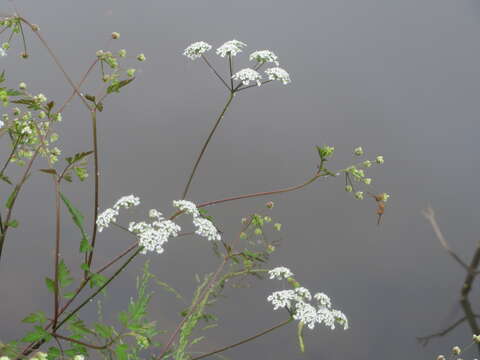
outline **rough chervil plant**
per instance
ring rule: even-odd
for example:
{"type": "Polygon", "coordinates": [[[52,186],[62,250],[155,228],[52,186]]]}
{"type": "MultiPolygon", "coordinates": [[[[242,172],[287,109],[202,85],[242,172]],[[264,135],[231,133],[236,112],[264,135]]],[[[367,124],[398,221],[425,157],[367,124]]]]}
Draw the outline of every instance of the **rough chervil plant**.
{"type": "MultiPolygon", "coordinates": [[[[316,147],[319,159],[312,165],[313,173],[305,182],[287,187],[200,202],[187,200],[197,198],[189,193],[200,163],[220,123],[224,118],[236,95],[243,91],[279,82],[287,86],[291,81],[289,73],[281,67],[279,57],[270,50],[257,50],[246,55],[248,45],[238,40],[227,41],[211,52],[212,46],[202,40],[187,46],[182,54],[191,60],[202,59],[226,91],[227,99],[195,160],[179,199],[173,201],[170,213],[166,215],[156,209],[150,209],[144,219],[136,220],[135,213],[141,206],[140,198],[133,194],[120,197],[110,208],[101,203],[104,188],[99,186],[103,175],[98,161],[103,155],[99,149],[102,137],[97,126],[97,117],[101,116],[110,97],[124,91],[135,79],[136,69],[129,63],[146,61],[147,57],[142,53],[129,56],[126,49],[115,47],[122,40],[119,32],[111,32],[109,48],[96,51],[88,68],[77,84],[73,81],[41,33],[39,27],[18,14],[0,17],[0,35],[6,31],[9,35],[0,47],[0,56],[13,53],[10,43],[15,36],[21,37],[23,46],[20,59],[29,59],[26,43],[30,35],[44,46],[73,90],[65,100],[58,102],[39,92],[29,90],[38,86],[18,79],[18,86],[8,88],[4,71],[0,76],[0,101],[4,109],[0,122],[0,137],[10,149],[4,158],[0,170],[2,185],[9,194],[0,212],[0,261],[4,261],[6,244],[20,223],[17,219],[21,214],[17,200],[26,182],[31,182],[39,176],[46,176],[53,184],[52,198],[55,205],[51,211],[55,218],[54,236],[50,243],[53,256],[52,273],[45,278],[45,286],[51,297],[51,309],[37,309],[22,319],[29,327],[22,337],[0,342],[0,360],[26,359],[35,360],[73,359],[80,360],[103,358],[124,360],[151,359],[197,360],[225,352],[292,323],[297,323],[297,329],[292,331],[298,338],[300,349],[304,352],[303,328],[320,331],[340,327],[348,330],[349,323],[344,313],[333,308],[331,300],[324,292],[313,293],[294,279],[294,274],[286,267],[267,268],[266,264],[275,251],[282,224],[273,220],[274,203],[270,200],[260,209],[252,210],[245,214],[235,231],[224,229],[215,221],[214,212],[217,205],[243,199],[266,198],[304,188],[317,182],[320,178],[345,179],[345,190],[359,200],[368,197],[376,201],[378,221],[384,213],[389,194],[371,192],[373,181],[367,174],[369,167],[384,164],[384,158],[378,154],[373,160],[354,161],[347,166],[335,170],[330,167],[335,147],[325,145],[316,147]],[[248,337],[206,353],[200,351],[196,344],[207,336],[199,336],[218,322],[211,307],[218,301],[225,301],[222,292],[228,285],[247,278],[253,280],[266,278],[283,281],[286,287],[258,300],[270,303],[277,314],[284,314],[282,321],[252,334],[248,337]],[[197,275],[198,285],[189,301],[150,270],[148,261],[163,261],[175,268],[176,260],[162,254],[182,238],[193,239],[211,248],[220,261],[217,268],[202,277],[197,275]],[[55,129],[70,116],[67,105],[77,97],[86,111],[91,137],[83,152],[72,153],[68,146],[61,149],[55,145],[59,137],[55,129]],[[131,265],[134,258],[146,259],[142,272],[137,276],[136,293],[124,300],[125,309],[116,314],[103,314],[108,297],[100,298],[131,265]],[[149,308],[159,306],[152,297],[151,284],[158,284],[188,305],[178,316],[178,324],[172,329],[150,317],[149,308]],[[104,240],[105,232],[115,232],[133,240],[127,248],[120,248],[117,241],[108,243],[113,256],[103,263],[97,254],[98,242],[104,240]],[[72,262],[62,234],[62,229],[65,221],[72,221],[78,231],[78,262],[72,262]],[[66,182],[75,184],[79,181],[86,181],[92,196],[81,196],[85,204],[77,205],[70,200],[66,182]],[[252,67],[237,69],[233,61],[244,54],[252,67]],[[96,321],[88,321],[83,318],[89,311],[98,314],[96,321]],[[222,76],[217,63],[225,67],[227,77],[222,76]],[[86,207],[91,209],[84,215],[77,209],[86,207]],[[87,88],[87,84],[96,83],[92,90],[87,88]]],[[[354,147],[353,155],[355,159],[364,155],[363,147],[354,147]]],[[[143,189],[130,189],[140,195],[143,189]]],[[[167,211],[164,203],[157,208],[167,211]]]]}

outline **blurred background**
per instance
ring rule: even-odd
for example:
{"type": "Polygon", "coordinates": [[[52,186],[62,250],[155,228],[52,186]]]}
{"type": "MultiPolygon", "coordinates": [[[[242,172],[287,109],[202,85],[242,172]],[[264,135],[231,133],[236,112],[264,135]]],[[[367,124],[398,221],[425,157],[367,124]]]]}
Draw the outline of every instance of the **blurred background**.
{"type": "MultiPolygon", "coordinates": [[[[227,96],[222,85],[201,61],[191,61],[181,54],[190,43],[204,39],[215,47],[234,38],[249,44],[245,52],[234,60],[239,68],[248,66],[248,53],[261,49],[273,50],[293,79],[287,87],[277,82],[239,93],[210,145],[193,182],[189,198],[198,203],[249,192],[266,191],[300,183],[310,176],[318,161],[314,145],[335,145],[335,155],[329,166],[340,169],[352,163],[352,150],[362,145],[368,159],[383,154],[386,164],[368,171],[376,190],[392,194],[381,225],[377,227],[374,200],[358,201],[344,191],[343,179],[322,180],[300,191],[264,199],[252,199],[215,206],[209,210],[230,237],[238,233],[242,216],[263,208],[267,199],[276,201],[270,215],[283,225],[281,245],[271,259],[271,266],[288,265],[307,288],[326,292],[350,319],[350,330],[319,328],[306,336],[306,354],[299,354],[293,325],[226,353],[229,358],[296,359],[431,359],[471,340],[471,330],[466,322],[423,348],[416,338],[443,329],[464,316],[459,303],[459,292],[465,273],[443,250],[420,211],[431,204],[450,246],[468,262],[478,241],[478,179],[480,172],[478,147],[480,102],[480,2],[473,0],[340,0],[290,1],[279,0],[127,1],[121,0],[86,1],[20,0],[13,2],[22,16],[39,25],[42,33],[74,79],[78,81],[114,30],[122,35],[111,50],[126,49],[133,55],[144,51],[148,61],[131,65],[138,68],[136,82],[108,100],[98,120],[101,152],[101,209],[111,206],[120,196],[133,193],[142,198],[143,206],[130,213],[133,218],[142,219],[151,207],[170,214],[172,199],[179,199],[193,162],[227,96]]],[[[0,340],[7,341],[21,336],[27,327],[20,322],[26,314],[38,310],[52,311],[51,296],[44,287],[44,277],[52,274],[54,195],[50,178],[39,173],[25,187],[15,208],[21,226],[10,233],[0,267],[0,340]]],[[[107,315],[126,307],[135,287],[135,278],[147,257],[153,272],[189,298],[195,285],[195,275],[213,271],[218,262],[205,242],[192,237],[170,241],[165,254],[140,257],[112,286],[103,304],[107,315]]],[[[221,319],[219,328],[207,331],[208,340],[197,349],[206,351],[233,342],[281,321],[284,315],[273,311],[266,297],[277,285],[268,281],[253,281],[248,289],[228,289],[213,311],[221,319]]],[[[33,93],[42,92],[60,104],[72,91],[33,34],[27,34],[31,57],[26,61],[20,61],[21,43],[14,43],[7,57],[0,59],[11,87],[25,80],[33,93]]],[[[65,156],[90,149],[90,118],[77,98],[63,113],[63,121],[58,127],[65,156]]],[[[174,329],[184,305],[158,288],[151,313],[163,329],[174,329]]],[[[96,265],[106,261],[132,241],[126,234],[113,229],[99,234],[96,265]]],[[[78,231],[65,215],[63,256],[73,269],[77,265],[78,231]]],[[[86,195],[93,185],[93,177],[81,185],[65,185],[64,192],[90,218],[91,200],[86,195]]],[[[211,52],[212,63],[224,72],[227,64],[211,52]]],[[[96,316],[94,303],[84,315],[92,322],[96,316]]],[[[471,293],[472,306],[478,310],[478,290],[471,293]]],[[[12,2],[4,2],[1,12],[13,12],[12,2]]],[[[99,74],[86,88],[96,90],[99,74]]],[[[479,356],[473,351],[463,358],[479,356]]]]}

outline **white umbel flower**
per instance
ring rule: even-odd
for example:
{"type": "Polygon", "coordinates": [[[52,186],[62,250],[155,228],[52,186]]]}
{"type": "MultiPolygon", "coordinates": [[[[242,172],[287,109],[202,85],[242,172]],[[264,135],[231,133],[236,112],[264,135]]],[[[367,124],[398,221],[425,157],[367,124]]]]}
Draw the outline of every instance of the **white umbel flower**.
{"type": "Polygon", "coordinates": [[[128,209],[134,206],[138,206],[140,203],[140,199],[132,194],[133,195],[124,196],[119,199],[112,208],[108,208],[98,216],[96,222],[98,227],[98,231],[102,232],[104,228],[108,228],[111,222],[115,222],[121,208],[128,209]]]}
{"type": "Polygon", "coordinates": [[[307,325],[309,329],[314,329],[316,323],[318,322],[317,317],[317,311],[314,306],[302,301],[296,302],[293,318],[302,322],[307,325]]]}
{"type": "Polygon", "coordinates": [[[314,296],[314,298],[318,301],[319,305],[326,306],[324,307],[331,308],[331,300],[328,295],[327,295],[324,293],[316,293],[314,296]]]}
{"type": "Polygon", "coordinates": [[[139,239],[139,245],[144,248],[142,252],[144,255],[148,250],[160,254],[164,252],[164,245],[170,238],[179,236],[177,235],[181,230],[180,226],[169,220],[163,220],[161,221],[156,221],[151,224],[143,222],[136,223],[132,221],[129,225],[129,231],[135,233],[139,239]]]}
{"type": "Polygon", "coordinates": [[[121,208],[128,209],[134,206],[138,206],[140,203],[140,199],[132,194],[133,195],[124,196],[118,200],[117,201],[113,207],[113,209],[118,210],[121,208]]]}
{"type": "Polygon", "coordinates": [[[226,42],[222,45],[216,50],[216,54],[222,57],[224,57],[228,55],[232,56],[236,56],[238,53],[242,52],[242,48],[248,45],[240,41],[234,39],[226,42]]]}
{"type": "Polygon", "coordinates": [[[198,210],[196,205],[192,202],[185,200],[174,200],[172,205],[180,210],[185,212],[191,215],[195,218],[200,216],[200,214],[198,210]]]}
{"type": "Polygon", "coordinates": [[[278,58],[272,51],[268,50],[259,50],[261,51],[256,51],[251,54],[250,53],[249,60],[252,61],[256,61],[261,64],[268,63],[270,62],[276,64],[274,65],[279,66],[278,58]]]}
{"type": "Polygon", "coordinates": [[[307,288],[303,287],[297,287],[299,288],[295,288],[295,292],[299,297],[299,298],[303,300],[310,301],[312,298],[310,291],[307,288]]]}
{"type": "Polygon", "coordinates": [[[193,223],[196,227],[197,228],[195,232],[198,235],[207,238],[207,240],[212,241],[217,241],[221,240],[221,236],[220,234],[214,225],[210,220],[204,218],[198,217],[193,219],[193,223]]]}
{"type": "Polygon", "coordinates": [[[1,119],[0,122],[0,128],[3,128],[5,124],[1,119]]]}
{"type": "Polygon", "coordinates": [[[5,57],[7,55],[6,51],[2,48],[0,48],[0,55],[1,57],[5,57]]]}
{"type": "Polygon", "coordinates": [[[268,274],[269,272],[270,279],[276,279],[281,280],[286,279],[293,276],[294,275],[289,268],[281,266],[282,267],[277,267],[273,269],[269,270],[268,274]]]}
{"type": "Polygon", "coordinates": [[[239,71],[232,76],[232,79],[241,81],[243,85],[249,85],[250,81],[255,82],[256,82],[259,87],[261,84],[261,75],[256,71],[250,68],[246,68],[239,71]]]}
{"type": "Polygon", "coordinates": [[[108,228],[111,222],[115,222],[118,215],[118,211],[110,208],[108,209],[107,209],[98,216],[96,221],[98,228],[98,232],[102,232],[104,228],[108,228]]]}
{"type": "Polygon", "coordinates": [[[271,302],[274,307],[274,311],[280,308],[284,308],[291,309],[292,305],[292,302],[296,301],[298,297],[297,296],[294,291],[295,290],[281,290],[283,291],[278,291],[274,292],[270,295],[267,297],[267,301],[271,302]]]}
{"type": "Polygon", "coordinates": [[[201,57],[203,53],[207,52],[208,51],[212,48],[211,45],[203,41],[199,41],[191,44],[184,50],[183,54],[192,60],[194,60],[201,57]]]}
{"type": "Polygon", "coordinates": [[[265,72],[268,76],[269,80],[278,80],[282,82],[285,85],[291,82],[290,76],[287,71],[279,67],[276,67],[265,70],[265,72]]]}

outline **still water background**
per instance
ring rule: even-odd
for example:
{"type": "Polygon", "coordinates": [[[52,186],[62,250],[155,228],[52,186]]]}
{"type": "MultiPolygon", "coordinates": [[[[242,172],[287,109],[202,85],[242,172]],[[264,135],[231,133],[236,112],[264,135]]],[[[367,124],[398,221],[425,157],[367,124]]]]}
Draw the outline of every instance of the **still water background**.
{"type": "MultiPolygon", "coordinates": [[[[369,158],[381,153],[387,161],[383,167],[372,170],[376,190],[392,193],[382,226],[376,227],[375,206],[372,200],[357,201],[343,191],[342,179],[321,181],[301,191],[276,197],[272,216],[284,225],[281,247],[272,258],[272,265],[288,265],[308,288],[327,292],[351,320],[350,331],[319,329],[308,334],[306,354],[299,354],[293,325],[224,355],[234,358],[293,359],[431,359],[455,345],[468,343],[472,336],[466,323],[422,348],[415,338],[441,329],[463,316],[457,300],[464,273],[440,247],[420,210],[431,204],[451,246],[468,261],[478,240],[478,156],[480,73],[480,2],[471,0],[422,0],[212,1],[24,1],[15,2],[21,14],[37,25],[74,78],[78,80],[113,30],[122,33],[116,47],[147,54],[148,61],[140,65],[137,80],[118,96],[111,96],[99,120],[102,178],[102,209],[122,195],[134,193],[142,198],[144,207],[132,213],[138,220],[153,206],[168,214],[171,200],[179,197],[195,156],[226,97],[223,87],[201,61],[191,62],[180,54],[189,43],[203,39],[216,46],[235,37],[250,45],[244,56],[238,57],[239,66],[247,66],[246,54],[256,49],[273,49],[294,80],[288,87],[277,83],[239,93],[201,163],[189,197],[197,203],[236,194],[268,190],[299,183],[310,175],[318,159],[313,146],[326,143],[336,146],[334,166],[339,168],[351,163],[351,149],[362,144],[369,158]]],[[[36,173],[19,198],[16,213],[22,226],[11,232],[0,267],[0,340],[18,338],[26,328],[19,321],[30,311],[42,309],[51,312],[51,300],[42,279],[53,272],[50,263],[53,240],[53,192],[49,177],[36,173]]],[[[221,317],[221,328],[211,330],[203,351],[232,342],[283,320],[281,313],[273,312],[264,299],[273,288],[272,282],[253,282],[249,289],[229,289],[214,312],[221,317]]],[[[207,245],[193,237],[171,242],[163,256],[150,256],[152,271],[190,297],[195,273],[212,272],[217,262],[207,245]]],[[[43,92],[60,103],[71,91],[45,52],[29,34],[31,57],[27,62],[16,59],[21,44],[15,44],[8,57],[2,59],[11,86],[26,80],[32,92],[43,92]]],[[[88,113],[76,99],[66,112],[60,130],[66,155],[90,149],[88,113]]],[[[238,231],[241,217],[262,207],[264,198],[221,205],[210,210],[230,236],[238,231]]],[[[135,277],[146,258],[142,257],[112,286],[104,305],[109,314],[125,307],[134,290],[135,277]]],[[[184,308],[170,295],[158,290],[151,313],[163,329],[172,329],[179,319],[177,310],[184,308]]],[[[99,235],[98,265],[132,240],[114,229],[99,235]]],[[[65,215],[63,256],[73,266],[79,261],[72,255],[78,246],[78,234],[65,215]]],[[[65,185],[64,191],[87,214],[91,205],[84,192],[92,187],[91,179],[83,185],[65,185]]],[[[478,291],[471,293],[473,306],[478,305],[478,291]]],[[[11,4],[4,1],[2,10],[11,11],[11,4]]],[[[93,303],[87,319],[95,319],[93,303]]],[[[218,58],[214,65],[226,67],[218,58]]]]}

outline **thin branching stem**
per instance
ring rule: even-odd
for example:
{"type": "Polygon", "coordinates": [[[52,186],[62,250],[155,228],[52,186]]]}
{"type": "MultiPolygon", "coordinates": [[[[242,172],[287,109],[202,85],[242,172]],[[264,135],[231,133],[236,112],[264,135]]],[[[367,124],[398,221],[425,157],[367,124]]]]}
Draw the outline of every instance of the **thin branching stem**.
{"type": "Polygon", "coordinates": [[[274,326],[260,332],[254,335],[237,342],[210,352],[197,357],[194,357],[190,360],[198,360],[217,354],[231,349],[249,342],[274,331],[290,323],[294,319],[290,318],[274,326]]]}
{"type": "Polygon", "coordinates": [[[201,56],[204,61],[208,67],[212,70],[217,77],[225,86],[230,92],[231,90],[231,89],[224,79],[222,77],[210,63],[204,55],[202,54],[201,56]]]}
{"type": "Polygon", "coordinates": [[[192,181],[194,177],[199,164],[213,136],[220,123],[223,118],[233,99],[235,94],[232,90],[229,95],[226,103],[220,114],[216,120],[213,127],[204,143],[198,156],[197,157],[190,175],[188,179],[187,183],[182,194],[182,199],[185,199],[187,195],[192,181]]]}

